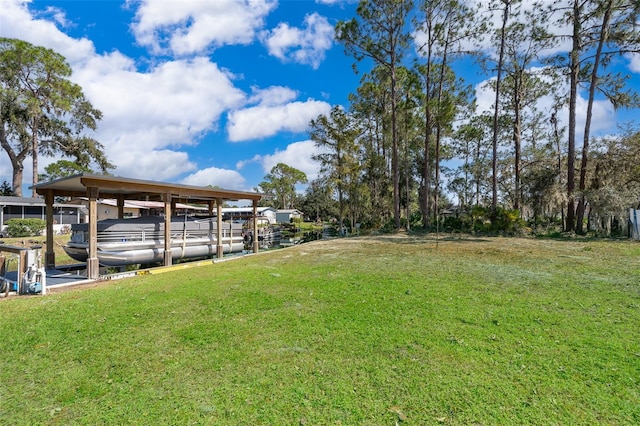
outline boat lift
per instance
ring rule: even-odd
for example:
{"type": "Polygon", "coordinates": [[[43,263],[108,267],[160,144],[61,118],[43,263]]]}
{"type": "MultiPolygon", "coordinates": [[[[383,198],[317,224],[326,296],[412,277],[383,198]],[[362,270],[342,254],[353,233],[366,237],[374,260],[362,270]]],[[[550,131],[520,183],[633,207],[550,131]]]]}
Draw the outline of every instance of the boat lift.
{"type": "Polygon", "coordinates": [[[46,294],[46,275],[45,268],[42,261],[42,246],[34,246],[29,248],[10,245],[0,244],[0,293],[6,297],[11,292],[16,292],[21,295],[28,294],[46,294]],[[17,266],[15,271],[8,271],[8,265],[13,260],[17,261],[17,266]]]}

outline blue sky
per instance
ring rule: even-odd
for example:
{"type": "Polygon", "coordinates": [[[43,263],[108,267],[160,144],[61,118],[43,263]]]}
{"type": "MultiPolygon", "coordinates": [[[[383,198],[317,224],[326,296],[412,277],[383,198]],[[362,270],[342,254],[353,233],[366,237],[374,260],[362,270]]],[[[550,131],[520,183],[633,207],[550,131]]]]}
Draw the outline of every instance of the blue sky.
{"type": "MultiPolygon", "coordinates": [[[[338,20],[345,20],[355,16],[356,3],[352,1],[326,0],[213,0],[207,1],[173,0],[150,1],[82,0],[49,1],[0,0],[0,36],[20,39],[51,48],[65,56],[74,70],[72,80],[80,85],[91,102],[104,116],[93,136],[103,144],[108,157],[118,168],[112,172],[118,176],[197,185],[217,185],[226,189],[253,190],[275,164],[283,162],[304,171],[311,180],[317,176],[318,166],[311,158],[316,149],[308,137],[308,122],[319,114],[327,114],[335,104],[348,106],[347,97],[358,87],[359,77],[352,70],[353,58],[345,56],[342,46],[334,41],[333,28],[338,20]]],[[[614,111],[608,102],[601,100],[596,106],[594,133],[614,132],[617,124],[634,118],[639,111],[614,111]]],[[[480,108],[490,108],[493,94],[481,88],[483,77],[474,70],[464,69],[468,82],[475,85],[480,108]]],[[[626,58],[617,65],[632,77],[631,84],[640,88],[640,56],[626,58]]],[[[11,181],[11,166],[5,153],[0,155],[0,180],[11,181]]],[[[25,161],[25,188],[31,180],[30,161],[25,161]]],[[[41,171],[57,158],[40,158],[41,171]]]]}
{"type": "MultiPolygon", "coordinates": [[[[357,87],[359,77],[351,70],[352,61],[332,39],[336,21],[354,16],[355,4],[347,2],[281,1],[194,1],[128,2],[111,0],[99,1],[34,1],[2,0],[0,36],[18,38],[51,48],[65,56],[74,70],[72,80],[80,85],[89,99],[104,115],[93,137],[104,144],[107,156],[118,167],[113,173],[121,176],[198,185],[218,185],[227,189],[252,190],[278,161],[303,170],[311,180],[316,177],[318,166],[310,159],[315,150],[308,138],[308,122],[319,114],[326,114],[334,104],[347,104],[347,95],[357,87]]],[[[10,164],[4,153],[0,158],[0,180],[12,181],[10,164]]],[[[26,160],[25,182],[31,182],[30,164],[26,160]]],[[[54,159],[41,159],[41,170],[54,159]]]]}

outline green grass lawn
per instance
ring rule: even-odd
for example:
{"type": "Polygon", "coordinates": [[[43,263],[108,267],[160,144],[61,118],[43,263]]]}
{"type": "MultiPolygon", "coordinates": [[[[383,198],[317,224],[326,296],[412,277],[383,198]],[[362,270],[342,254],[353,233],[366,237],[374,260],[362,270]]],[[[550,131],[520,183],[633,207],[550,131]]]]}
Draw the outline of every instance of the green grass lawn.
{"type": "Polygon", "coordinates": [[[0,424],[61,424],[360,425],[499,424],[620,425],[640,423],[640,244],[634,242],[492,238],[440,239],[402,235],[321,241],[211,265],[105,283],[90,288],[70,290],[45,296],[15,297],[0,301],[0,424]]]}

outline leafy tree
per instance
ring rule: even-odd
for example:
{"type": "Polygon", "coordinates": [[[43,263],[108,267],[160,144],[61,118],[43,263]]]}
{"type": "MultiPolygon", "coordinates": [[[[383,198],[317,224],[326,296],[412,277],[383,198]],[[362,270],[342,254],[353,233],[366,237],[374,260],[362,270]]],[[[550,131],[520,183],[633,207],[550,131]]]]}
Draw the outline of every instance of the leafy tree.
{"type": "Polygon", "coordinates": [[[640,131],[627,129],[624,134],[619,137],[601,138],[595,141],[592,154],[593,160],[589,175],[589,183],[585,190],[590,201],[589,222],[589,228],[598,231],[603,229],[608,236],[612,231],[612,225],[617,222],[621,232],[626,232],[629,207],[639,208],[640,178],[640,131]]]}
{"type": "Polygon", "coordinates": [[[492,210],[496,212],[497,206],[498,182],[498,173],[497,169],[498,155],[498,135],[500,130],[499,125],[500,101],[502,78],[504,70],[505,52],[507,40],[507,29],[513,8],[519,8],[523,0],[493,0],[489,8],[499,11],[501,15],[500,27],[495,35],[495,38],[499,45],[499,49],[496,70],[494,111],[492,129],[492,210]]]}
{"type": "Polygon", "coordinates": [[[511,138],[513,145],[513,208],[517,210],[521,209],[522,196],[523,142],[529,139],[533,145],[536,140],[535,133],[540,132],[541,122],[541,116],[536,107],[537,102],[544,96],[549,95],[552,86],[545,70],[537,71],[532,70],[532,66],[539,61],[544,51],[554,47],[555,41],[549,37],[547,31],[544,26],[546,14],[539,12],[539,7],[529,11],[523,11],[518,17],[505,28],[504,47],[505,51],[503,88],[504,92],[501,100],[501,113],[509,118],[511,130],[511,138]]]}
{"type": "Polygon", "coordinates": [[[401,182],[403,183],[400,200],[406,221],[406,230],[410,229],[412,225],[412,212],[417,211],[419,196],[416,187],[421,150],[422,136],[422,89],[420,75],[412,69],[401,67],[398,72],[400,85],[398,109],[400,159],[401,157],[400,170],[401,182]]]}
{"type": "Polygon", "coordinates": [[[270,173],[265,176],[264,181],[259,184],[260,189],[266,194],[273,196],[275,203],[275,207],[284,209],[293,208],[296,192],[295,185],[307,183],[307,178],[305,173],[283,163],[279,163],[271,169],[270,173]]]}
{"type": "Polygon", "coordinates": [[[305,192],[305,195],[300,205],[301,209],[308,216],[315,220],[327,220],[338,215],[338,211],[335,200],[333,197],[334,190],[329,182],[324,178],[321,178],[311,181],[305,192]]]}
{"type": "MultiPolygon", "coordinates": [[[[320,149],[321,153],[313,157],[321,163],[321,172],[330,184],[337,191],[339,212],[339,224],[343,223],[346,206],[353,212],[357,209],[359,187],[361,183],[360,176],[361,169],[358,156],[359,149],[356,141],[360,131],[352,117],[337,105],[331,111],[329,117],[322,115],[310,123],[311,130],[310,137],[320,149]]],[[[351,223],[355,222],[354,215],[351,215],[351,223]]]]}
{"type": "Polygon", "coordinates": [[[422,220],[426,228],[429,221],[432,167],[432,157],[435,186],[433,193],[433,206],[437,206],[440,189],[440,164],[442,139],[450,126],[456,111],[457,102],[452,102],[460,90],[449,65],[463,52],[463,44],[484,28],[484,23],[476,18],[477,14],[462,2],[455,0],[442,0],[432,1],[424,0],[419,2],[419,14],[414,21],[416,28],[424,34],[424,41],[417,46],[421,56],[421,63],[416,66],[416,70],[424,79],[424,97],[423,101],[424,117],[422,172],[423,187],[421,193],[422,220]]]}
{"type": "Polygon", "coordinates": [[[392,155],[393,191],[394,203],[394,221],[396,229],[400,227],[400,180],[398,160],[397,97],[398,82],[396,73],[408,46],[409,36],[406,30],[406,24],[413,5],[413,0],[363,0],[358,4],[357,13],[360,19],[353,18],[349,21],[339,21],[336,27],[336,38],[343,43],[347,52],[352,53],[358,62],[365,58],[371,59],[378,65],[385,67],[388,71],[390,78],[390,103],[391,125],[392,155]]]}
{"type": "Polygon", "coordinates": [[[5,180],[0,187],[0,195],[5,196],[15,196],[15,194],[13,190],[11,185],[5,180]]]}
{"type": "Polygon", "coordinates": [[[27,156],[31,156],[33,163],[33,185],[38,183],[38,158],[40,154],[50,156],[58,154],[75,158],[76,162],[86,168],[94,160],[104,172],[113,167],[107,160],[103,153],[103,146],[85,134],[86,129],[94,130],[102,114],[85,99],[81,87],[69,80],[72,70],[62,56],[54,51],[16,39],[0,38],[0,144],[9,156],[13,169],[13,188],[17,195],[22,195],[22,184],[23,162],[27,156]]]}
{"type": "Polygon", "coordinates": [[[631,2],[627,0],[594,0],[590,1],[572,0],[567,7],[557,7],[554,11],[560,14],[559,21],[561,25],[568,24],[572,33],[560,36],[571,41],[571,49],[567,57],[561,56],[554,58],[568,76],[569,86],[569,112],[567,154],[567,211],[565,227],[566,231],[575,231],[582,232],[582,218],[586,200],[580,199],[576,210],[576,150],[577,102],[581,85],[585,86],[589,92],[589,102],[584,132],[579,189],[585,186],[589,151],[588,146],[592,111],[591,107],[597,90],[616,107],[635,106],[639,104],[636,92],[626,89],[625,80],[629,77],[610,73],[601,76],[600,71],[616,57],[630,53],[640,53],[640,31],[637,25],[640,9],[637,2],[631,2]]]}
{"type": "Polygon", "coordinates": [[[464,162],[453,174],[449,188],[457,195],[462,211],[469,210],[473,206],[485,205],[490,193],[486,178],[491,172],[490,151],[491,117],[476,115],[471,117],[469,122],[459,127],[453,137],[455,154],[459,158],[464,162]]]}
{"type": "Polygon", "coordinates": [[[558,170],[548,164],[540,164],[535,167],[531,167],[526,170],[523,176],[523,190],[524,198],[531,206],[533,213],[533,225],[536,229],[542,223],[545,215],[545,210],[553,203],[553,199],[556,192],[554,189],[557,187],[558,170]]]}
{"type": "Polygon", "coordinates": [[[355,94],[350,95],[351,106],[350,110],[353,118],[361,129],[361,133],[358,139],[360,163],[362,168],[362,181],[367,187],[369,202],[366,220],[371,227],[377,227],[388,221],[393,209],[393,191],[391,163],[391,146],[388,135],[389,131],[388,103],[389,93],[388,88],[389,84],[381,67],[376,67],[363,78],[363,82],[355,94]]]}
{"type": "Polygon", "coordinates": [[[606,0],[598,2],[596,12],[597,18],[595,31],[600,32],[594,42],[595,52],[591,61],[586,66],[586,71],[591,71],[587,81],[589,92],[586,117],[584,130],[579,183],[580,196],[576,212],[576,232],[583,233],[583,221],[586,204],[585,195],[589,150],[590,129],[596,90],[603,92],[616,109],[625,106],[636,106],[640,105],[637,94],[631,91],[624,92],[620,90],[626,77],[616,76],[610,74],[600,75],[600,69],[606,67],[613,55],[625,53],[626,50],[640,51],[640,32],[637,28],[640,7],[637,3],[633,6],[630,2],[618,0],[606,0]],[[604,48],[617,44],[618,48],[608,50],[604,48]]]}
{"type": "Polygon", "coordinates": [[[91,173],[93,171],[87,167],[75,162],[68,160],[60,160],[45,167],[46,174],[41,175],[40,178],[42,180],[53,180],[62,178],[85,172],[91,173]]]}

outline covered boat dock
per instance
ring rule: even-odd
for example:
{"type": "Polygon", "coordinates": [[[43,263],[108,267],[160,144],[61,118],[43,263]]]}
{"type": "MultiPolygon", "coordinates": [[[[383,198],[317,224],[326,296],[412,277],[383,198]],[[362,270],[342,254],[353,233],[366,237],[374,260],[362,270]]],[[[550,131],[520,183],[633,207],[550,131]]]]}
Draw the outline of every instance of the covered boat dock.
{"type": "MultiPolygon", "coordinates": [[[[217,215],[217,240],[222,242],[222,205],[226,201],[248,200],[252,202],[253,214],[257,217],[257,204],[263,195],[258,193],[167,183],[111,176],[82,173],[77,175],[35,185],[31,188],[38,194],[44,197],[46,208],[46,231],[45,264],[46,269],[56,269],[54,248],[53,207],[56,197],[85,197],[88,201],[89,245],[86,269],[88,279],[99,279],[99,263],[97,253],[97,237],[98,199],[109,198],[117,200],[118,218],[123,218],[125,201],[161,201],[164,206],[164,266],[172,265],[170,229],[171,219],[177,203],[207,206],[209,213],[213,215],[215,207],[217,215]]],[[[259,252],[259,245],[257,238],[253,243],[253,253],[259,252]]],[[[222,244],[218,243],[217,257],[222,257],[223,253],[222,244]]],[[[257,221],[254,221],[253,235],[258,235],[257,221]]]]}

